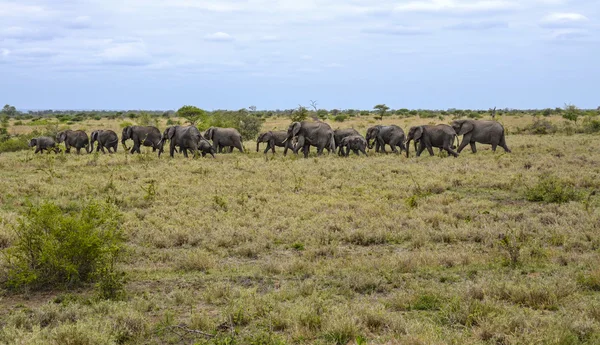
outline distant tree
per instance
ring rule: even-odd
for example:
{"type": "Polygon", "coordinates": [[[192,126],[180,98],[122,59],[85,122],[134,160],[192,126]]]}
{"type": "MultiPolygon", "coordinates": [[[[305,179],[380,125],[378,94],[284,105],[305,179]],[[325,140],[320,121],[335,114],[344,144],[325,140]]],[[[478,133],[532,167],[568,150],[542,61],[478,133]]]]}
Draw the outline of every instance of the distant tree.
{"type": "Polygon", "coordinates": [[[547,108],[542,111],[542,115],[545,117],[547,117],[551,115],[552,115],[553,111],[551,108],[547,108]]]}
{"type": "Polygon", "coordinates": [[[379,104],[374,107],[375,108],[373,109],[378,111],[379,119],[382,120],[384,116],[387,116],[387,112],[390,108],[384,104],[379,104]]]}
{"type": "Polygon", "coordinates": [[[181,117],[187,120],[190,125],[196,125],[200,122],[207,122],[207,115],[204,110],[194,106],[186,105],[177,110],[177,116],[181,117]]]}
{"type": "Polygon", "coordinates": [[[8,104],[6,104],[3,108],[1,113],[10,117],[13,117],[17,115],[17,111],[15,107],[8,104]]]}
{"type": "Polygon", "coordinates": [[[252,105],[247,108],[251,111],[249,112],[255,113],[257,109],[257,107],[253,105],[252,105]]]}
{"type": "Polygon", "coordinates": [[[317,111],[317,115],[320,119],[324,120],[326,119],[328,115],[328,111],[324,109],[320,109],[317,111]]]}
{"type": "Polygon", "coordinates": [[[313,111],[318,112],[318,104],[316,100],[310,100],[310,106],[315,110],[313,111]]]}
{"type": "Polygon", "coordinates": [[[292,114],[291,118],[293,122],[300,122],[306,120],[308,116],[308,110],[304,107],[300,105],[299,106],[296,110],[295,109],[292,113],[292,114]]]}
{"type": "Polygon", "coordinates": [[[340,110],[338,109],[335,109],[331,110],[331,113],[334,117],[339,115],[340,114],[340,110]]]}
{"type": "Polygon", "coordinates": [[[360,113],[361,116],[367,116],[371,113],[367,110],[361,110],[360,113]]]}
{"type": "Polygon", "coordinates": [[[562,114],[562,117],[570,121],[578,122],[577,121],[578,118],[581,114],[581,110],[577,107],[575,105],[569,104],[565,104],[564,110],[562,114]]]}

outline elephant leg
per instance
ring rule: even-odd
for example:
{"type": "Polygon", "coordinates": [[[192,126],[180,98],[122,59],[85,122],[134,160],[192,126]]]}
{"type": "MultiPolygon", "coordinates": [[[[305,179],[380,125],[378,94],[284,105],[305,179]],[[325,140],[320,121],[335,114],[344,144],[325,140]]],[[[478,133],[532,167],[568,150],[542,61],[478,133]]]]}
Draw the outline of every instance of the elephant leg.
{"type": "Polygon", "coordinates": [[[494,142],[494,143],[491,144],[492,148],[492,150],[495,154],[497,146],[497,145],[498,144],[494,142]]]}
{"type": "MultiPolygon", "coordinates": [[[[265,154],[269,153],[268,152],[271,148],[271,144],[269,143],[268,143],[266,148],[263,153],[265,154]]],[[[273,149],[273,155],[274,153],[274,147],[273,149]]]]}
{"type": "Polygon", "coordinates": [[[173,141],[171,141],[170,146],[170,155],[173,159],[174,156],[175,150],[175,143],[174,145],[173,141]]]}
{"type": "Polygon", "coordinates": [[[36,149],[34,153],[35,154],[39,153],[41,150],[39,147],[36,147],[36,149]]]}
{"type": "Polygon", "coordinates": [[[470,138],[463,137],[463,139],[457,151],[459,153],[469,144],[470,138]]]}
{"type": "Polygon", "coordinates": [[[76,147],[76,152],[78,155],[81,154],[81,148],[80,147],[76,147]]]}
{"type": "Polygon", "coordinates": [[[296,146],[293,150],[294,154],[298,154],[298,152],[301,148],[304,149],[305,143],[305,139],[303,136],[299,136],[298,139],[296,146]]]}
{"type": "Polygon", "coordinates": [[[360,148],[360,152],[362,152],[365,156],[369,156],[368,155],[366,151],[365,148],[360,148]]]}
{"type": "Polygon", "coordinates": [[[477,152],[476,145],[474,141],[472,141],[471,143],[470,141],[470,145],[472,152],[472,153],[476,153],[477,152]]]}
{"type": "Polygon", "coordinates": [[[451,145],[448,144],[444,147],[444,151],[445,150],[451,155],[455,157],[455,158],[458,157],[457,151],[456,153],[453,149],[452,151],[451,145]]]}
{"type": "Polygon", "coordinates": [[[289,147],[289,144],[288,146],[286,141],[286,145],[284,149],[284,154],[283,152],[284,156],[287,156],[287,152],[289,147]]]}
{"type": "Polygon", "coordinates": [[[431,145],[427,145],[426,147],[430,155],[430,156],[434,156],[435,155],[433,149],[431,145]]]}
{"type": "Polygon", "coordinates": [[[359,156],[359,154],[358,149],[353,149],[354,154],[358,156],[359,156]]]}
{"type": "Polygon", "coordinates": [[[387,154],[387,152],[385,148],[386,144],[382,139],[379,144],[380,148],[381,148],[381,152],[382,152],[386,154],[387,154]]]}
{"type": "Polygon", "coordinates": [[[106,154],[106,151],[104,146],[102,146],[101,149],[103,154],[106,154]]]}
{"type": "Polygon", "coordinates": [[[304,154],[304,158],[308,158],[310,150],[310,144],[305,144],[304,147],[304,151],[303,149],[304,154]]]}
{"type": "Polygon", "coordinates": [[[417,152],[416,156],[419,157],[420,157],[420,156],[425,149],[425,147],[421,142],[417,151],[417,152]]]}

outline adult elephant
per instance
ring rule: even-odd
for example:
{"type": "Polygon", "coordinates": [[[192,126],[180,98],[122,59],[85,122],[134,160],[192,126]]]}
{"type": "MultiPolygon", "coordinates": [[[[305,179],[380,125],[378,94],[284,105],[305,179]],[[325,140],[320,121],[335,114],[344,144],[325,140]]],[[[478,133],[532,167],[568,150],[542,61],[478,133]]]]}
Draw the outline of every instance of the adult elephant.
{"type": "Polygon", "coordinates": [[[118,136],[114,131],[110,130],[96,130],[91,133],[91,153],[94,149],[94,143],[98,142],[96,150],[98,153],[100,150],[104,153],[106,153],[105,148],[107,149],[109,153],[113,153],[117,152],[118,142],[118,136]]]}
{"type": "Polygon", "coordinates": [[[504,127],[499,123],[495,121],[482,121],[466,119],[467,120],[456,120],[452,122],[452,127],[458,135],[464,136],[458,150],[459,154],[465,147],[469,143],[473,154],[477,152],[475,143],[488,144],[492,145],[492,151],[495,152],[497,146],[502,147],[507,153],[511,153],[511,151],[506,144],[504,127]]]}
{"type": "Polygon", "coordinates": [[[399,153],[406,149],[404,144],[405,138],[405,133],[399,126],[393,125],[387,126],[379,125],[368,128],[366,138],[369,149],[373,149],[372,138],[377,152],[387,153],[385,149],[385,145],[389,145],[394,153],[399,153]],[[396,147],[400,148],[399,152],[396,147]]]}
{"type": "Polygon", "coordinates": [[[257,139],[257,147],[256,152],[259,152],[259,148],[260,144],[266,142],[267,146],[263,153],[266,154],[270,150],[272,150],[272,153],[275,154],[275,147],[284,147],[284,156],[286,156],[288,149],[293,151],[294,147],[292,141],[286,141],[287,135],[287,131],[269,131],[260,134],[257,139]]]}
{"type": "Polygon", "coordinates": [[[133,146],[130,152],[133,154],[134,152],[141,153],[140,146],[152,147],[153,151],[159,150],[159,156],[163,151],[162,140],[162,136],[158,128],[151,126],[130,126],[123,128],[121,140],[125,150],[129,150],[125,142],[130,139],[133,141],[133,146]]]}
{"type": "Polygon", "coordinates": [[[343,139],[350,136],[360,136],[359,132],[352,128],[347,128],[349,129],[338,129],[334,130],[334,133],[335,145],[340,148],[338,153],[339,155],[343,155],[344,153],[341,148],[340,145],[343,139]]]}
{"type": "Polygon", "coordinates": [[[308,158],[309,149],[311,145],[317,147],[317,154],[321,155],[326,147],[331,152],[335,152],[335,143],[334,132],[329,125],[323,122],[313,122],[304,121],[300,122],[294,122],[288,127],[286,142],[291,141],[295,137],[299,137],[293,153],[297,154],[299,149],[302,148],[304,153],[304,157],[308,158]]]}
{"type": "MultiPolygon", "coordinates": [[[[163,134],[162,139],[161,148],[166,140],[170,140],[170,156],[173,157],[177,146],[182,152],[187,159],[188,155],[187,151],[189,150],[193,153],[194,157],[198,155],[198,149],[201,144],[201,141],[206,141],[196,126],[171,126],[166,129],[163,134]]],[[[159,158],[161,153],[159,152],[159,158]]]]}
{"type": "Polygon", "coordinates": [[[29,141],[29,147],[36,147],[35,153],[41,152],[45,150],[48,152],[53,151],[58,154],[59,150],[57,146],[56,147],[56,143],[53,138],[47,137],[37,137],[39,138],[34,138],[29,141]]]}
{"type": "Polygon", "coordinates": [[[234,128],[226,128],[210,127],[205,133],[204,137],[209,140],[212,140],[213,144],[213,148],[220,153],[222,153],[222,149],[229,146],[229,152],[231,153],[234,147],[243,153],[242,138],[241,134],[234,128]]]}
{"type": "Polygon", "coordinates": [[[90,143],[89,138],[85,131],[79,130],[74,131],[72,130],[65,130],[67,131],[62,131],[57,134],[57,143],[65,143],[66,153],[70,153],[71,147],[75,147],[77,151],[77,154],[81,154],[80,150],[84,147],[87,153],[91,152],[90,147],[90,143]]]}
{"type": "Polygon", "coordinates": [[[340,147],[340,154],[348,157],[351,149],[356,155],[360,155],[361,151],[365,156],[369,156],[366,151],[367,146],[367,142],[365,138],[360,135],[355,135],[351,136],[347,136],[341,139],[339,149],[340,147]],[[343,148],[346,148],[345,154],[344,152],[343,148]]]}
{"type": "Polygon", "coordinates": [[[457,134],[451,126],[443,124],[433,126],[427,125],[411,127],[408,134],[406,145],[406,155],[408,158],[409,154],[410,143],[413,139],[417,157],[419,157],[424,150],[427,149],[430,155],[434,156],[433,147],[439,148],[446,151],[451,155],[458,158],[458,153],[453,150],[453,144],[456,137],[457,139],[457,134]],[[418,150],[417,148],[417,144],[419,144],[418,150]]]}

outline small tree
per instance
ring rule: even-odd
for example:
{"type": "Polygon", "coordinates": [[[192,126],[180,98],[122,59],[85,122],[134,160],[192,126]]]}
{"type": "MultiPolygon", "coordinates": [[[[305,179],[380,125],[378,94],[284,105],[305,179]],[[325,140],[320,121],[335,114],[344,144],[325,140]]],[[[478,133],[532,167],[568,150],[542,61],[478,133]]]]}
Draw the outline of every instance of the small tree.
{"type": "Polygon", "coordinates": [[[293,112],[291,118],[293,122],[300,122],[306,120],[306,119],[308,116],[308,110],[304,107],[300,105],[299,105],[298,109],[293,112]]]}
{"type": "Polygon", "coordinates": [[[577,121],[578,118],[581,114],[581,110],[577,107],[575,105],[569,104],[565,104],[564,110],[562,114],[562,117],[570,121],[578,122],[577,121]]]}
{"type": "Polygon", "coordinates": [[[187,105],[180,108],[177,112],[177,116],[184,118],[191,124],[189,125],[195,125],[199,122],[207,122],[207,115],[204,110],[194,106],[187,105]]]}
{"type": "Polygon", "coordinates": [[[10,117],[15,117],[13,116],[17,115],[17,111],[15,107],[8,104],[6,104],[3,108],[1,113],[10,117]]]}
{"type": "Polygon", "coordinates": [[[326,119],[328,115],[328,111],[324,109],[320,109],[317,111],[317,115],[320,119],[324,120],[326,119]]]}
{"type": "Polygon", "coordinates": [[[379,119],[382,120],[384,116],[387,116],[387,112],[390,108],[384,104],[379,104],[374,107],[375,108],[373,109],[378,111],[379,119]]]}

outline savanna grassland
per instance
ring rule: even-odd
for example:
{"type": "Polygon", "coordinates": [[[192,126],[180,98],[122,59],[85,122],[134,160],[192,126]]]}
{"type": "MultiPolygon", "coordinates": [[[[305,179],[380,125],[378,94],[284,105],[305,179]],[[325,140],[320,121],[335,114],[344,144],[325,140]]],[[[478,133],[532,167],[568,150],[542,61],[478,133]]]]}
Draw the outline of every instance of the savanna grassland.
{"type": "MultiPolygon", "coordinates": [[[[121,146],[115,155],[36,155],[25,151],[0,154],[0,249],[6,252],[16,241],[15,227],[29,206],[51,201],[64,210],[76,210],[95,200],[113,205],[120,214],[127,251],[118,265],[127,277],[124,296],[111,300],[97,299],[92,285],[70,290],[3,292],[0,296],[0,344],[522,344],[600,344],[600,196],[593,193],[600,188],[600,136],[591,134],[516,135],[535,120],[530,116],[499,118],[509,133],[506,140],[513,153],[492,153],[489,146],[479,145],[476,156],[467,148],[457,159],[438,156],[407,157],[372,153],[369,157],[283,157],[281,147],[275,157],[255,152],[255,142],[246,141],[247,154],[218,155],[216,159],[157,158],[147,147],[142,155],[126,155],[121,146]]],[[[444,119],[388,118],[382,122],[399,124],[406,132],[411,124],[450,123],[450,116],[444,119]]],[[[120,121],[100,120],[74,124],[73,129],[113,128],[120,134],[120,121]]],[[[333,128],[354,127],[363,133],[376,120],[357,117],[342,123],[331,123],[333,128]]],[[[263,129],[286,129],[290,119],[268,119],[263,129]]],[[[34,127],[12,123],[8,131],[27,132],[34,127]]],[[[560,127],[566,120],[552,116],[549,121],[560,127]]]]}

